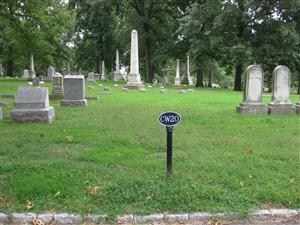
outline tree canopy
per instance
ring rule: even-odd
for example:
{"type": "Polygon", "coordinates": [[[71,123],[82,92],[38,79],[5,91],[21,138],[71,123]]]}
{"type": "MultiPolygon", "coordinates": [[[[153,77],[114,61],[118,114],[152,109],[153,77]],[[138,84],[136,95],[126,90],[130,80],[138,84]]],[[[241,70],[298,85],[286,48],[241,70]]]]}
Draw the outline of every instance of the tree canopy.
{"type": "Polygon", "coordinates": [[[184,62],[188,53],[191,57],[193,71],[197,76],[197,86],[203,86],[206,75],[221,83],[229,82],[226,76],[234,78],[234,90],[242,90],[243,86],[242,73],[249,64],[261,64],[265,72],[265,82],[271,85],[272,70],[279,64],[287,65],[293,73],[293,80],[299,80],[300,66],[300,0],[193,0],[189,1],[171,0],[68,0],[14,0],[14,1],[0,1],[0,59],[8,76],[18,75],[19,71],[28,67],[30,54],[34,55],[38,74],[43,74],[47,65],[53,65],[61,71],[68,61],[74,70],[81,68],[85,71],[99,71],[100,61],[105,60],[107,72],[113,72],[115,57],[115,51],[119,50],[122,65],[129,65],[130,33],[135,28],[139,34],[139,47],[141,75],[146,82],[151,82],[155,76],[162,76],[163,71],[169,66],[174,69],[177,58],[184,62]]]}

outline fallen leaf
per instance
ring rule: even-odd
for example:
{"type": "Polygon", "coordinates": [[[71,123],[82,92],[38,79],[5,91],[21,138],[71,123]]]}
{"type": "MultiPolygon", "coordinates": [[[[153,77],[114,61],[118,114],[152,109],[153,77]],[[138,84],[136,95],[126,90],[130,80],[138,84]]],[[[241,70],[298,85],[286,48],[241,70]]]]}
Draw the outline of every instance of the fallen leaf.
{"type": "Polygon", "coordinates": [[[296,181],[293,179],[289,179],[288,182],[290,184],[292,184],[296,181]]]}
{"type": "Polygon", "coordinates": [[[67,141],[68,142],[70,143],[73,142],[74,138],[72,137],[74,136],[68,135],[65,137],[67,141]]]}
{"type": "Polygon", "coordinates": [[[99,192],[100,187],[98,186],[93,186],[95,187],[90,186],[88,187],[87,188],[87,193],[94,196],[100,193],[99,192]]]}
{"type": "Polygon", "coordinates": [[[240,181],[240,187],[243,188],[244,186],[244,181],[240,181]]]}
{"type": "Polygon", "coordinates": [[[153,199],[154,195],[152,194],[148,196],[147,195],[146,199],[149,200],[153,199]]]}
{"type": "Polygon", "coordinates": [[[27,200],[26,209],[29,210],[33,208],[34,207],[34,203],[30,201],[27,200]]]}
{"type": "Polygon", "coordinates": [[[53,197],[54,197],[54,198],[59,196],[60,195],[60,191],[58,192],[56,192],[53,197]]]}
{"type": "Polygon", "coordinates": [[[36,219],[32,221],[32,224],[35,225],[45,225],[45,224],[42,220],[38,219],[36,219]]]}

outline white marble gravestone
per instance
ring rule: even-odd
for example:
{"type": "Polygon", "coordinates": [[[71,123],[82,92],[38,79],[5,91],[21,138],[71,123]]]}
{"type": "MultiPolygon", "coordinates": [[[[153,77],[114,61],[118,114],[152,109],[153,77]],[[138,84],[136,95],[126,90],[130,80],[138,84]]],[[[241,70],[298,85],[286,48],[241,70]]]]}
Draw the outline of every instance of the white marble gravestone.
{"type": "Polygon", "coordinates": [[[23,75],[21,75],[25,78],[28,78],[29,76],[29,71],[30,70],[26,69],[23,71],[23,75]]]}
{"type": "Polygon", "coordinates": [[[94,82],[96,82],[95,77],[95,76],[94,72],[89,72],[88,75],[87,81],[94,82]]]}
{"type": "Polygon", "coordinates": [[[57,73],[53,76],[53,80],[52,85],[53,83],[53,88],[50,96],[49,96],[51,100],[59,99],[63,99],[64,94],[63,87],[63,76],[61,74],[57,73]]]}
{"type": "Polygon", "coordinates": [[[34,67],[34,59],[32,53],[30,56],[30,68],[29,73],[28,80],[31,81],[35,78],[36,78],[36,75],[34,67]]]}
{"type": "Polygon", "coordinates": [[[193,85],[193,83],[192,79],[190,75],[189,64],[189,55],[187,55],[186,69],[185,72],[184,77],[182,81],[182,84],[191,85],[193,85]]]}
{"type": "Polygon", "coordinates": [[[11,117],[12,121],[17,122],[44,122],[51,123],[54,119],[55,115],[53,107],[49,106],[49,102],[48,89],[43,87],[20,87],[17,94],[15,103],[15,107],[11,113],[11,117]]]}
{"type": "Polygon", "coordinates": [[[175,60],[177,61],[176,72],[175,80],[175,84],[173,85],[177,86],[180,86],[181,85],[180,76],[180,60],[179,59],[175,60]]]}
{"type": "Polygon", "coordinates": [[[144,89],[144,84],[142,83],[139,71],[139,65],[138,46],[138,34],[136,30],[133,30],[131,33],[131,43],[130,62],[130,71],[128,75],[128,81],[126,85],[125,84],[125,88],[134,89],[144,89]]]}
{"type": "Polygon", "coordinates": [[[268,108],[262,103],[263,87],[264,80],[263,76],[263,72],[260,66],[258,65],[251,65],[246,69],[245,82],[244,96],[243,101],[237,108],[237,112],[242,114],[255,115],[267,115],[268,113],[268,108]]]}
{"type": "Polygon", "coordinates": [[[64,97],[60,104],[63,106],[81,106],[86,107],[87,105],[87,101],[85,98],[85,87],[84,76],[82,75],[66,75],[63,80],[64,97]]]}
{"type": "Polygon", "coordinates": [[[273,83],[272,102],[268,105],[269,109],[269,114],[274,115],[291,115],[296,114],[296,107],[292,105],[291,101],[290,100],[290,91],[291,77],[291,73],[288,67],[280,65],[275,68],[273,72],[273,83]]]}
{"type": "Polygon", "coordinates": [[[2,63],[0,63],[0,77],[3,77],[3,70],[2,63]]]}
{"type": "Polygon", "coordinates": [[[52,81],[53,79],[54,74],[55,76],[55,69],[51,66],[50,65],[47,69],[47,80],[52,81]]]}
{"type": "Polygon", "coordinates": [[[102,61],[101,72],[101,80],[106,80],[105,69],[105,63],[106,62],[102,61]]]}
{"type": "Polygon", "coordinates": [[[115,64],[116,68],[114,74],[114,81],[121,81],[122,79],[122,74],[120,73],[119,60],[119,52],[117,49],[116,54],[116,60],[115,62],[116,66],[115,64]]]}

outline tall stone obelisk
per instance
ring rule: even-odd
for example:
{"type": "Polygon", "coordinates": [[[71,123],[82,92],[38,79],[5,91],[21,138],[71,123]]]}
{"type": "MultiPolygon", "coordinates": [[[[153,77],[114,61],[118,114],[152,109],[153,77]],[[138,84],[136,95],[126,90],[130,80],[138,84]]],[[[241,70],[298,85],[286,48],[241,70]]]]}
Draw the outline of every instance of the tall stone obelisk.
{"type": "Polygon", "coordinates": [[[114,73],[114,81],[121,81],[122,79],[122,74],[120,73],[119,62],[119,52],[117,49],[116,54],[116,59],[115,63],[116,65],[116,69],[114,73]]]}
{"type": "Polygon", "coordinates": [[[131,33],[131,44],[130,63],[130,71],[128,75],[128,81],[125,87],[131,89],[144,89],[144,86],[142,82],[141,83],[141,79],[139,71],[139,67],[138,50],[138,34],[136,30],[133,30],[131,33]]]}
{"type": "Polygon", "coordinates": [[[177,61],[176,74],[175,80],[175,84],[173,85],[178,86],[182,85],[181,84],[180,79],[180,67],[179,69],[180,64],[180,60],[179,59],[175,60],[177,61]]]}
{"type": "Polygon", "coordinates": [[[36,78],[36,75],[34,67],[34,61],[33,54],[31,54],[30,57],[30,67],[28,80],[31,81],[36,78]]]}
{"type": "Polygon", "coordinates": [[[106,62],[102,61],[101,71],[102,70],[101,76],[101,80],[106,80],[105,69],[105,63],[106,62]]]}
{"type": "Polygon", "coordinates": [[[186,69],[182,83],[183,84],[191,85],[193,84],[192,80],[190,76],[189,65],[189,55],[187,55],[186,69]]]}
{"type": "Polygon", "coordinates": [[[71,75],[70,67],[70,63],[68,61],[67,66],[67,75],[71,75]]]}

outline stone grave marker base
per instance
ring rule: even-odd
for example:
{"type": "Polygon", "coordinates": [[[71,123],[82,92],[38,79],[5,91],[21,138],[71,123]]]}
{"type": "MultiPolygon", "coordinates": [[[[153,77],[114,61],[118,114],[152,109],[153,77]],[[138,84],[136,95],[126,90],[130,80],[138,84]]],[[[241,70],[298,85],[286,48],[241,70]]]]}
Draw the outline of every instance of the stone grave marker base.
{"type": "Polygon", "coordinates": [[[237,106],[237,113],[241,114],[250,115],[268,115],[268,107],[263,104],[255,104],[239,103],[241,104],[237,106]]]}
{"type": "Polygon", "coordinates": [[[12,110],[11,115],[11,117],[12,121],[17,122],[40,122],[51,123],[54,119],[55,115],[53,106],[45,109],[16,109],[12,110]]]}
{"type": "Polygon", "coordinates": [[[145,88],[144,84],[140,83],[142,84],[137,84],[127,83],[124,87],[124,88],[133,89],[139,90],[140,89],[145,89],[145,88]]]}
{"type": "Polygon", "coordinates": [[[295,115],[296,113],[296,107],[291,104],[269,104],[268,107],[268,111],[269,115],[295,115]]]}
{"type": "Polygon", "coordinates": [[[78,107],[76,106],[81,107],[86,107],[87,105],[87,100],[85,99],[83,100],[62,100],[61,102],[61,106],[65,106],[78,107]]]}
{"type": "Polygon", "coordinates": [[[49,99],[52,100],[62,100],[64,96],[63,94],[55,94],[53,93],[49,95],[49,99]]]}
{"type": "Polygon", "coordinates": [[[296,114],[299,115],[300,115],[300,102],[298,103],[296,103],[296,114]]]}

